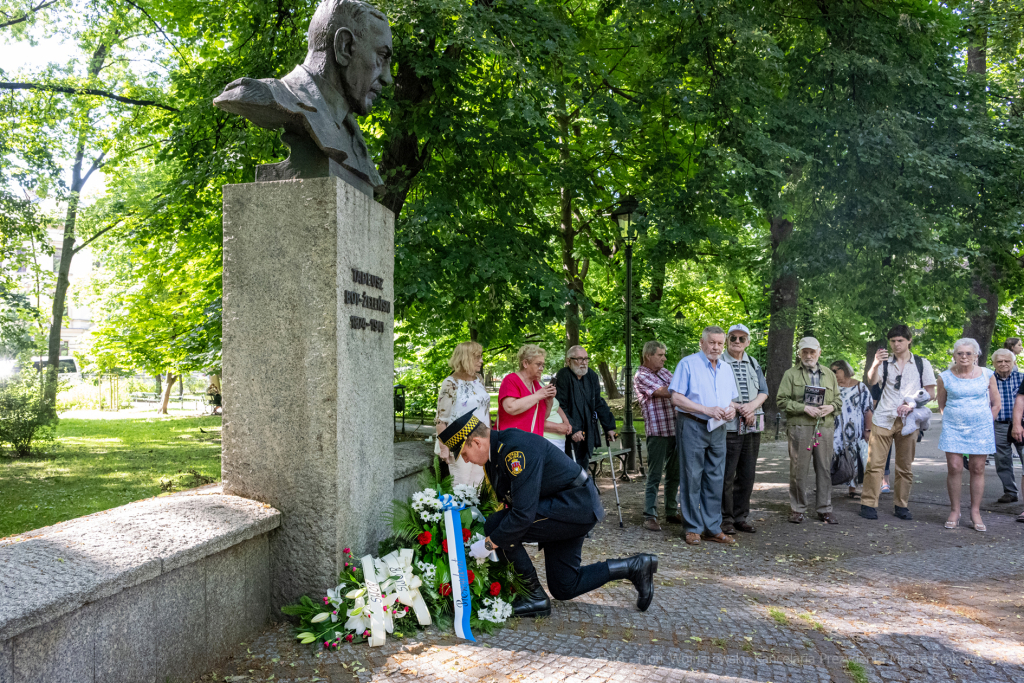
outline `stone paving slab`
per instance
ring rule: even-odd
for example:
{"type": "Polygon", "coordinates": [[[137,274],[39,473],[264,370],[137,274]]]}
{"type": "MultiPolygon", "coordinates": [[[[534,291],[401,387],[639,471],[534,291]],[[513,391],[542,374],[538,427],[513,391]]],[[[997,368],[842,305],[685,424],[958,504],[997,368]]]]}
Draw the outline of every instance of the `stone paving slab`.
{"type": "MultiPolygon", "coordinates": [[[[607,681],[854,682],[923,682],[952,681],[1021,683],[1024,678],[1024,526],[1012,520],[1023,504],[983,507],[989,533],[942,529],[947,512],[944,459],[927,440],[920,447],[914,473],[920,480],[911,501],[916,519],[908,522],[890,516],[891,498],[883,498],[877,522],[858,518],[859,501],[845,497],[845,486],[833,489],[837,527],[811,522],[788,524],[788,461],[783,443],[764,443],[751,519],[759,532],[739,535],[739,547],[685,546],[678,525],[657,533],[641,529],[643,482],[619,483],[626,529],[619,529],[610,479],[598,480],[609,515],[584,546],[584,562],[641,552],[655,552],[661,557],[654,602],[646,614],[636,611],[633,586],[619,581],[568,602],[556,602],[548,619],[514,621],[501,631],[470,644],[430,629],[371,650],[362,644],[320,654],[296,643],[289,623],[274,625],[201,680],[286,681],[607,681]]],[[[986,501],[999,496],[998,481],[990,467],[986,501]]]]}

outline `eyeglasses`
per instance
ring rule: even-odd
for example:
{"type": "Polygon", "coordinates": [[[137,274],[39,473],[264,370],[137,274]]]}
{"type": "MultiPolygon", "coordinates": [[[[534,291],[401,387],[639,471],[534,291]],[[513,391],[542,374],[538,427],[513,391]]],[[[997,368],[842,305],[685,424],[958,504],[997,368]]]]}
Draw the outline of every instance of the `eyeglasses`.
{"type": "Polygon", "coordinates": [[[572,361],[580,363],[584,363],[589,362],[589,358],[587,357],[570,357],[569,360],[572,361]]]}
{"type": "Polygon", "coordinates": [[[731,343],[732,342],[739,342],[741,343],[747,340],[747,336],[730,335],[729,339],[731,343]]]}
{"type": "Polygon", "coordinates": [[[954,353],[955,356],[963,358],[970,357],[976,354],[973,353],[975,352],[969,351],[966,351],[962,352],[958,352],[954,353]]]}
{"type": "Polygon", "coordinates": [[[902,374],[901,374],[896,377],[894,384],[894,390],[899,391],[901,387],[902,374]]]}

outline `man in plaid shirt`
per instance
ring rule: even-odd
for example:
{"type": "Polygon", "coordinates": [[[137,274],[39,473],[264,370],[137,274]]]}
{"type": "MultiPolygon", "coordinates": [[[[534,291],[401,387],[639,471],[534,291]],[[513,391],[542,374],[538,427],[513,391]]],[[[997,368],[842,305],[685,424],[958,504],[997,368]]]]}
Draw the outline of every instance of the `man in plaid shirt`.
{"type": "Polygon", "coordinates": [[[665,492],[666,520],[671,523],[683,523],[677,508],[680,479],[679,460],[676,456],[675,413],[671,402],[668,388],[674,374],[664,367],[666,362],[666,346],[658,341],[648,341],[643,348],[643,363],[634,376],[633,383],[641,408],[647,436],[648,466],[645,497],[644,528],[655,531],[661,531],[657,513],[657,497],[663,470],[665,471],[665,492]]]}
{"type": "Polygon", "coordinates": [[[995,351],[992,355],[993,368],[995,372],[996,384],[1000,394],[1002,406],[994,422],[996,451],[995,458],[996,470],[1003,487],[1003,495],[996,502],[1002,504],[1016,502],[1018,498],[1018,492],[1013,473],[1013,446],[1011,442],[1012,418],[1015,398],[1024,377],[1016,368],[1015,357],[1011,351],[1004,348],[995,351]]]}

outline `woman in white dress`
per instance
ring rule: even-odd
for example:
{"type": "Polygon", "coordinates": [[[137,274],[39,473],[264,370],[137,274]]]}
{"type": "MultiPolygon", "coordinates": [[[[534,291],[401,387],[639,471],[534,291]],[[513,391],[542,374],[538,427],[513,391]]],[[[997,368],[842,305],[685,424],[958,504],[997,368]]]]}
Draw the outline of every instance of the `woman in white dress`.
{"type": "MultiPolygon", "coordinates": [[[[490,396],[483,384],[480,374],[483,365],[481,345],[475,342],[463,342],[456,347],[449,361],[449,365],[453,371],[440,385],[435,422],[437,434],[441,433],[453,419],[472,411],[485,425],[490,426],[490,396]]],[[[449,449],[435,437],[435,453],[448,464],[455,484],[477,486],[483,481],[484,473],[482,466],[451,458],[449,449]]]]}

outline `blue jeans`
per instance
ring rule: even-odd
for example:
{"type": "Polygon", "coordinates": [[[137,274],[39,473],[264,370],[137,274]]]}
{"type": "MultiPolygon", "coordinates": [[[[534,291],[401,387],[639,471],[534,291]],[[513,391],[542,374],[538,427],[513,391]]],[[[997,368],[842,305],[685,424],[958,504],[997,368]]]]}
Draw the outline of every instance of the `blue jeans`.
{"type": "Polygon", "coordinates": [[[696,421],[680,415],[676,422],[677,446],[680,462],[680,511],[686,533],[707,533],[714,535],[721,533],[722,517],[722,499],[726,458],[726,426],[723,425],[712,432],[708,432],[706,423],[696,421]]]}

